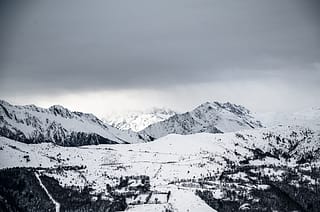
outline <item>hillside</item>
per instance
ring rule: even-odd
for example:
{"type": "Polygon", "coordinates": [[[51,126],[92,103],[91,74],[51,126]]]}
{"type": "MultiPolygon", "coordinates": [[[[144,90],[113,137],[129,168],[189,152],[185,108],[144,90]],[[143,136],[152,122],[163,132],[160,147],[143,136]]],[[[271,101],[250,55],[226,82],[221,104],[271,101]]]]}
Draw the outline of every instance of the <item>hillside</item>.
{"type": "Polygon", "coordinates": [[[73,112],[61,106],[57,105],[51,107],[47,109],[41,108],[34,105],[16,106],[10,104],[4,101],[0,101],[0,135],[19,141],[26,143],[52,142],[64,146],[75,146],[93,144],[99,144],[103,143],[108,144],[142,142],[136,133],[129,131],[122,131],[106,124],[105,124],[94,115],[80,112],[73,112]]]}
{"type": "Polygon", "coordinates": [[[149,143],[71,147],[63,147],[50,144],[25,144],[5,138],[0,138],[1,144],[1,168],[16,167],[41,167],[41,172],[43,176],[53,177],[58,180],[61,186],[66,187],[75,186],[79,189],[89,186],[92,190],[93,197],[102,194],[107,200],[109,194],[114,195],[120,193],[124,195],[129,195],[126,201],[129,210],[145,211],[152,206],[154,211],[167,209],[173,211],[179,211],[183,209],[194,211],[215,211],[206,205],[208,204],[219,211],[227,211],[232,207],[238,208],[247,201],[251,207],[266,208],[276,207],[283,210],[289,205],[292,209],[307,208],[309,204],[316,205],[312,199],[294,199],[286,197],[294,194],[287,191],[305,188],[310,193],[317,183],[314,178],[320,163],[320,131],[297,126],[295,127],[279,127],[255,129],[219,134],[202,133],[190,135],[169,135],[149,143]],[[122,184],[123,176],[129,176],[129,182],[128,186],[141,185],[133,180],[142,175],[150,177],[150,188],[139,191],[137,197],[131,197],[130,189],[119,189],[118,183],[122,184]],[[244,192],[242,196],[234,197],[229,196],[233,190],[237,192],[244,192]],[[262,202],[255,202],[249,197],[255,194],[254,198],[262,198],[262,202]],[[288,189],[281,186],[283,181],[287,181],[288,189]],[[261,191],[270,192],[269,196],[262,196],[261,191]],[[207,200],[208,193],[204,196],[204,192],[209,192],[213,198],[207,200]],[[171,194],[169,201],[165,200],[169,190],[171,194]],[[222,205],[217,206],[215,201],[222,201],[222,205]],[[157,202],[156,206],[149,205],[157,202]],[[108,185],[112,187],[108,191],[108,185]],[[283,204],[286,200],[289,204],[283,204]]]}

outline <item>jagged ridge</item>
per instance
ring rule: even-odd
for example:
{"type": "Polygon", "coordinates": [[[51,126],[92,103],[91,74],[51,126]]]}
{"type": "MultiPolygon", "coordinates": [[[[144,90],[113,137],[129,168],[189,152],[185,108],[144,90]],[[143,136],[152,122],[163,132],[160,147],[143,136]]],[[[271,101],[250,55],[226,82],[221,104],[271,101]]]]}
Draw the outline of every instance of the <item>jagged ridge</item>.
{"type": "Polygon", "coordinates": [[[259,127],[262,127],[261,123],[253,118],[250,114],[249,110],[242,106],[229,103],[207,102],[202,104],[193,110],[182,114],[177,114],[165,120],[151,125],[139,132],[142,135],[147,139],[151,140],[162,137],[169,134],[182,134],[182,135],[198,133],[202,132],[215,133],[220,133],[236,131],[246,129],[251,129],[259,127]]]}
{"type": "Polygon", "coordinates": [[[136,133],[129,131],[121,131],[104,123],[92,114],[90,114],[79,112],[73,112],[59,105],[54,105],[47,109],[41,108],[34,105],[16,106],[10,104],[4,101],[0,101],[0,135],[19,141],[27,143],[51,142],[65,146],[74,146],[96,144],[108,144],[136,142],[142,142],[136,133]]]}

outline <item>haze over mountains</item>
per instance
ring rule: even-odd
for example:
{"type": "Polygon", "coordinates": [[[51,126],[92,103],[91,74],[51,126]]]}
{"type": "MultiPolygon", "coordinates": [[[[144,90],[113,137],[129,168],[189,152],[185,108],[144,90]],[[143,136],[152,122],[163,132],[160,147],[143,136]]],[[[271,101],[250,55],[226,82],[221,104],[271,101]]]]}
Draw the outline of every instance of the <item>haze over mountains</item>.
{"type": "Polygon", "coordinates": [[[319,128],[320,124],[320,107],[312,107],[293,112],[269,112],[267,113],[255,114],[255,117],[258,119],[266,126],[289,125],[298,125],[302,126],[319,128]]]}

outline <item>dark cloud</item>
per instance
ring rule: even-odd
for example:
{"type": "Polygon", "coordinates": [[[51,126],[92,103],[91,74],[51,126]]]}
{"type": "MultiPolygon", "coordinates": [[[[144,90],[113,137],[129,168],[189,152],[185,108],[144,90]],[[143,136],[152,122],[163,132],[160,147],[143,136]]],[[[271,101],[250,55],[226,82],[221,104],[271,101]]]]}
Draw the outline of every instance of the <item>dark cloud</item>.
{"type": "Polygon", "coordinates": [[[295,81],[302,77],[307,84],[320,74],[314,70],[320,60],[320,30],[319,3],[312,1],[284,0],[260,1],[249,0],[243,1],[187,1],[183,0],[175,1],[117,1],[2,1],[0,20],[1,33],[0,68],[0,94],[12,95],[45,93],[54,91],[59,93],[72,91],[138,88],[161,88],[179,84],[249,79],[277,78],[295,81]]]}

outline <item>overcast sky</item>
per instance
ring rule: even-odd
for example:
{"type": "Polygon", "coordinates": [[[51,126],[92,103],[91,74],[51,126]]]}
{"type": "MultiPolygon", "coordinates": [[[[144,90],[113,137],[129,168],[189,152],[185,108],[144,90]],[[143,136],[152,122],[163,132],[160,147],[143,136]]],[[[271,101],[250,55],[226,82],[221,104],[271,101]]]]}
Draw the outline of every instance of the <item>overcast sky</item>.
{"type": "Polygon", "coordinates": [[[6,1],[2,0],[0,4],[0,98],[16,104],[37,104],[45,107],[55,104],[60,104],[72,109],[95,113],[100,117],[110,113],[149,108],[153,106],[165,106],[181,111],[188,110],[205,101],[228,101],[243,105],[254,111],[273,111],[296,110],[312,106],[320,106],[320,2],[316,0],[272,0],[258,1],[254,0],[232,1],[197,0],[189,1],[185,0],[85,1],[6,1]]]}

